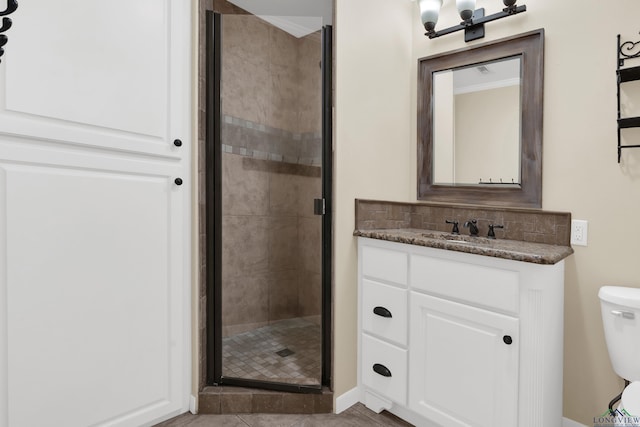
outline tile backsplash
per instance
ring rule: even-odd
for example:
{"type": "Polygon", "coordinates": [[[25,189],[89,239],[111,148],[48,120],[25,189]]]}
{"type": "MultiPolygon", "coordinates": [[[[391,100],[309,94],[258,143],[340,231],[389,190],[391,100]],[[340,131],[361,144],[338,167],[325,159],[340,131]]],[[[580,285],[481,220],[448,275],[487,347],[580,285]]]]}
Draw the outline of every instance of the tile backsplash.
{"type": "Polygon", "coordinates": [[[468,230],[463,227],[464,222],[473,219],[477,220],[481,236],[486,236],[489,224],[505,226],[503,229],[494,229],[497,239],[503,239],[568,246],[570,245],[570,234],[571,214],[566,212],[556,212],[533,209],[492,207],[433,203],[411,203],[365,200],[355,199],[356,215],[356,229],[361,230],[384,229],[424,229],[438,231],[451,231],[452,225],[445,223],[446,220],[459,222],[460,234],[468,234],[468,230]]]}

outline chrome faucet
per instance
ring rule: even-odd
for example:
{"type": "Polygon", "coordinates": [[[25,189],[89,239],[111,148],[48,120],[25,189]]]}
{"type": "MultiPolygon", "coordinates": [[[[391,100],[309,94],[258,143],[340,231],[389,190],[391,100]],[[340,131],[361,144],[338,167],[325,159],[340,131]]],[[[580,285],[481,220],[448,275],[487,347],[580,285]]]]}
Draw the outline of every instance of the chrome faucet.
{"type": "Polygon", "coordinates": [[[477,220],[473,219],[465,222],[464,225],[465,228],[469,228],[471,237],[472,236],[478,236],[479,232],[477,225],[477,220]]]}

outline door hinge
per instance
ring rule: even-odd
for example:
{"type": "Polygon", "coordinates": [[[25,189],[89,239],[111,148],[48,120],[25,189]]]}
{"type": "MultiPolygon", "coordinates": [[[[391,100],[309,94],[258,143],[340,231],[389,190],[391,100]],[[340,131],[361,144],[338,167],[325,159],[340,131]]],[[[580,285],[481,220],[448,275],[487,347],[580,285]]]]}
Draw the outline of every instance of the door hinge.
{"type": "Polygon", "coordinates": [[[325,215],[325,200],[326,199],[323,198],[319,199],[314,199],[314,214],[317,215],[325,215]]]}

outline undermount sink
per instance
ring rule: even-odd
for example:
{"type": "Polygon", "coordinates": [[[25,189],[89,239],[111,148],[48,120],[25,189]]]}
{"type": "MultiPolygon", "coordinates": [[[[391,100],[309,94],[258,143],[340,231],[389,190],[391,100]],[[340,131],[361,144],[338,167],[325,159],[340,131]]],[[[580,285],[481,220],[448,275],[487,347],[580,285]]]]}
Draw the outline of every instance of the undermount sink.
{"type": "Polygon", "coordinates": [[[446,239],[447,242],[455,243],[466,244],[472,245],[476,243],[475,242],[463,240],[450,239],[446,239]]]}
{"type": "Polygon", "coordinates": [[[496,240],[484,237],[465,235],[460,235],[444,232],[440,232],[434,231],[432,232],[427,232],[421,233],[423,237],[440,240],[444,240],[446,242],[459,244],[472,245],[486,245],[490,244],[496,240]]]}

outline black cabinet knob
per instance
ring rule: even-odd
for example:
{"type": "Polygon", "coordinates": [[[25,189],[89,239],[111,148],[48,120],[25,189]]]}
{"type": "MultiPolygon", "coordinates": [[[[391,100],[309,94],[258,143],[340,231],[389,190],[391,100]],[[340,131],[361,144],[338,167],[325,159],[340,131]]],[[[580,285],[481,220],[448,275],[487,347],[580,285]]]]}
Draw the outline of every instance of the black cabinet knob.
{"type": "Polygon", "coordinates": [[[392,318],[392,315],[390,311],[389,310],[385,308],[380,306],[376,306],[373,310],[373,313],[379,316],[387,318],[392,318]]]}
{"type": "Polygon", "coordinates": [[[179,139],[175,139],[174,142],[173,142],[176,147],[181,147],[182,145],[182,141],[179,139]]]}
{"type": "Polygon", "coordinates": [[[513,341],[512,337],[508,335],[504,335],[506,336],[503,336],[503,342],[508,345],[511,345],[513,341]]]}
{"type": "Polygon", "coordinates": [[[176,178],[174,181],[175,184],[179,186],[183,184],[183,180],[180,178],[176,178]]]}
{"type": "Polygon", "coordinates": [[[384,377],[390,377],[392,376],[391,372],[388,368],[381,364],[377,363],[373,365],[373,371],[384,377]]]}

